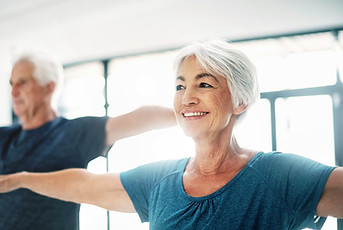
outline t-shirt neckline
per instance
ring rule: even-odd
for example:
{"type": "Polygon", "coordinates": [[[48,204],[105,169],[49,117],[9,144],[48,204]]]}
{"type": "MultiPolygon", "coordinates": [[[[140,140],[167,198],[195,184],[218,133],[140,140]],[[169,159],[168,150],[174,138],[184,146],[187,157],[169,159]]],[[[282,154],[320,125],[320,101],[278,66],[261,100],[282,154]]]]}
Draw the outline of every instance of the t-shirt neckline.
{"type": "Polygon", "coordinates": [[[210,199],[218,195],[226,190],[240,178],[247,170],[253,163],[263,152],[259,151],[261,152],[256,153],[255,155],[239,173],[234,177],[226,184],[222,187],[216,191],[210,194],[203,196],[199,197],[195,197],[188,194],[186,192],[183,185],[183,175],[185,170],[188,163],[191,158],[189,157],[182,166],[182,171],[181,169],[178,176],[178,180],[177,188],[179,188],[181,195],[185,197],[194,201],[202,201],[210,199]]]}

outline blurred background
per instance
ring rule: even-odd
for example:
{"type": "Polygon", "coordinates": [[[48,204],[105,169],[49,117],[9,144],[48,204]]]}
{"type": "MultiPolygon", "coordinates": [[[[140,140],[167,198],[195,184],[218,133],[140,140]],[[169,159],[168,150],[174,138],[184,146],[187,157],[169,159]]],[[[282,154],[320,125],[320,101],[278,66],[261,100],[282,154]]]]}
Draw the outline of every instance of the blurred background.
{"type": "MultiPolygon", "coordinates": [[[[257,68],[261,91],[261,101],[254,106],[236,132],[239,142],[243,146],[265,151],[279,151],[296,153],[329,165],[343,165],[343,144],[341,140],[343,135],[343,0],[166,0],[162,1],[152,0],[79,0],[0,0],[0,125],[10,125],[16,118],[12,115],[9,79],[13,54],[23,49],[38,47],[48,50],[61,60],[65,68],[65,82],[58,106],[60,114],[68,118],[90,115],[95,116],[116,116],[130,111],[144,104],[155,104],[172,107],[174,91],[173,59],[179,48],[194,41],[215,38],[223,38],[234,43],[252,59],[257,68]]],[[[116,172],[127,170],[141,164],[162,159],[193,156],[193,142],[185,137],[177,126],[128,138],[117,142],[110,151],[107,158],[100,157],[89,164],[89,170],[98,173],[109,171],[116,172]]],[[[141,224],[137,215],[111,212],[89,205],[82,205],[80,214],[81,230],[100,229],[148,229],[148,224],[141,224]]],[[[330,217],[323,229],[343,229],[342,222],[330,217]]]]}

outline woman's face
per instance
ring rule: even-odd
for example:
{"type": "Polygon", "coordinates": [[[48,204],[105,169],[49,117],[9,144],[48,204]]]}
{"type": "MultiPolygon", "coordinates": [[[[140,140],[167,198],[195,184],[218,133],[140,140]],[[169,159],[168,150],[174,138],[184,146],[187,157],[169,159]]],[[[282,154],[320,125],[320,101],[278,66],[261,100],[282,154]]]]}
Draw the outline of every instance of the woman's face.
{"type": "Polygon", "coordinates": [[[218,135],[226,128],[233,112],[231,100],[231,96],[226,79],[221,76],[214,76],[203,69],[198,63],[195,57],[190,57],[182,63],[177,74],[176,81],[176,91],[174,101],[174,109],[178,122],[187,136],[195,138],[207,137],[210,135],[218,135]]]}

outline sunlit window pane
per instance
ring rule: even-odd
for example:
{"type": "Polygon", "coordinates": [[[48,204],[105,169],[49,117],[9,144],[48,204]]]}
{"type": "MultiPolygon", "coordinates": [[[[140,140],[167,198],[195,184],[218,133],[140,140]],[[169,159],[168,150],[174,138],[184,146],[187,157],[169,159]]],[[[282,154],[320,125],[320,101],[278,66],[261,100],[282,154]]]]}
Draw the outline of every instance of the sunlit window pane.
{"type": "Polygon", "coordinates": [[[109,108],[109,114],[113,115],[118,114],[132,110],[144,104],[151,104],[167,106],[171,107],[173,99],[175,78],[173,75],[172,65],[175,54],[174,52],[167,52],[167,53],[148,55],[128,58],[112,61],[109,66],[108,92],[109,108]]]}
{"type": "Polygon", "coordinates": [[[300,97],[285,99],[277,99],[276,104],[277,149],[284,152],[296,153],[328,165],[335,165],[334,152],[333,123],[332,101],[330,96],[308,96],[306,97],[300,97]]]}
{"type": "Polygon", "coordinates": [[[260,151],[264,151],[267,152],[272,150],[271,133],[270,109],[270,105],[269,101],[265,99],[261,99],[261,100],[249,110],[243,120],[236,125],[236,129],[235,134],[238,142],[240,146],[260,151]]]}
{"type": "Polygon", "coordinates": [[[282,89],[284,86],[284,81],[286,81],[285,77],[283,76],[284,70],[284,58],[280,56],[272,55],[274,56],[263,56],[252,60],[256,67],[260,90],[262,92],[274,91],[282,89]]]}
{"type": "Polygon", "coordinates": [[[105,111],[104,106],[105,102],[104,97],[104,88],[103,65],[100,63],[90,63],[67,68],[65,70],[65,79],[64,86],[61,97],[59,103],[59,109],[62,115],[68,118],[74,118],[82,116],[101,116],[105,115],[105,111]]]}

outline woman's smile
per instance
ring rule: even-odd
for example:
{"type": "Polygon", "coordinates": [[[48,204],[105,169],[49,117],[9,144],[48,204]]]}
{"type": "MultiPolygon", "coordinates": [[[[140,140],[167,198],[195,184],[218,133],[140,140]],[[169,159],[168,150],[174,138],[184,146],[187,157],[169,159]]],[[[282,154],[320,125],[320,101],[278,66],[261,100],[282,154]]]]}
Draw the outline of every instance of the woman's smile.
{"type": "Polygon", "coordinates": [[[182,113],[183,117],[186,118],[195,118],[195,119],[204,117],[205,116],[209,113],[207,112],[186,112],[182,113]]]}

